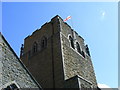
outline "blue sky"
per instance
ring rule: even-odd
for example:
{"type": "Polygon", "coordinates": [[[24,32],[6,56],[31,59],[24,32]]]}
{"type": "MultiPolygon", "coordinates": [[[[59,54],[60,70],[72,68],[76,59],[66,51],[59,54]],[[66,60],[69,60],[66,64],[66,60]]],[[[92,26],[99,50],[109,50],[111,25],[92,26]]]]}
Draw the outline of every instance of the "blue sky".
{"type": "Polygon", "coordinates": [[[80,2],[74,3],[56,2],[58,3],[52,2],[34,2],[36,3],[30,2],[26,3],[18,2],[19,3],[11,2],[3,2],[2,5],[2,32],[4,36],[17,54],[19,57],[20,47],[23,42],[24,44],[24,38],[31,34],[34,31],[39,28],[46,22],[50,21],[51,18],[57,15],[59,15],[64,19],[71,14],[72,18],[66,22],[73,27],[72,28],[78,32],[85,40],[85,41],[89,46],[96,76],[97,82],[100,83],[105,84],[113,88],[118,87],[118,9],[117,2],[80,2]],[[71,21],[72,22],[74,23],[72,25],[71,21]]]}

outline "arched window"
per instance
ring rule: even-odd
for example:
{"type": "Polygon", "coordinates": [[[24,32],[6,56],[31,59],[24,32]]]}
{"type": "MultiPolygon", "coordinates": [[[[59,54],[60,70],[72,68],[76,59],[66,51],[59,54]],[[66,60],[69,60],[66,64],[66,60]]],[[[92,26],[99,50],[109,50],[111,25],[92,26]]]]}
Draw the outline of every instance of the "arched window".
{"type": "Polygon", "coordinates": [[[78,52],[81,54],[81,50],[80,46],[78,42],[76,42],[76,47],[78,52]]]}
{"type": "Polygon", "coordinates": [[[70,44],[73,49],[75,49],[73,39],[71,36],[69,36],[70,44]]]}
{"type": "Polygon", "coordinates": [[[47,38],[45,37],[43,37],[41,41],[41,48],[45,48],[47,45],[47,38]]]}
{"type": "Polygon", "coordinates": [[[33,53],[36,53],[38,49],[38,46],[36,42],[34,42],[33,47],[33,53]]]}
{"type": "Polygon", "coordinates": [[[10,85],[3,89],[4,90],[19,90],[17,86],[13,83],[13,84],[10,85]]]}

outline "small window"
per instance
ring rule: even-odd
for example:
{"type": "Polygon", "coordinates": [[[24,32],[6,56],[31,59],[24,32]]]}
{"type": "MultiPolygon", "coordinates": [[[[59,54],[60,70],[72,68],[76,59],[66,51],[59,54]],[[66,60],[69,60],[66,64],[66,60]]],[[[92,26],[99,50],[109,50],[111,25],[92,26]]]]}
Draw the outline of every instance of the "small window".
{"type": "Polygon", "coordinates": [[[78,52],[81,54],[81,50],[80,46],[78,42],[76,42],[76,47],[78,52]]]}
{"type": "Polygon", "coordinates": [[[36,53],[38,48],[38,46],[36,42],[34,42],[33,47],[33,53],[36,53]]]}
{"type": "Polygon", "coordinates": [[[13,83],[13,84],[10,85],[3,89],[4,90],[19,90],[17,86],[13,83]]]}
{"type": "Polygon", "coordinates": [[[41,48],[45,48],[47,45],[47,38],[45,37],[43,37],[41,41],[41,48]]]}
{"type": "Polygon", "coordinates": [[[69,36],[70,44],[73,49],[75,49],[73,39],[71,36],[69,36]]]}

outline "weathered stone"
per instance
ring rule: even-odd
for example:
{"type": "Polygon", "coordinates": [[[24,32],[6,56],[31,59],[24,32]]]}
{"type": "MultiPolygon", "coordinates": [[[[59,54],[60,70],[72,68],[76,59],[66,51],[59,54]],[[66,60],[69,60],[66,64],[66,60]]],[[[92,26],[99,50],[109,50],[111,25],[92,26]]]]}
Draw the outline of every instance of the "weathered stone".
{"type": "Polygon", "coordinates": [[[86,48],[84,43],[84,39],[80,36],[73,30],[72,30],[70,26],[66,23],[58,16],[52,18],[51,21],[45,24],[39,29],[33,32],[32,35],[29,36],[25,38],[23,52],[23,56],[21,56],[21,59],[33,75],[38,82],[40,83],[43,88],[64,88],[64,87],[72,85],[74,87],[81,87],[81,85],[85,85],[85,87],[92,87],[97,88],[97,84],[93,68],[91,58],[86,51],[86,48]],[[47,38],[47,46],[44,48],[42,48],[41,44],[43,36],[47,38]],[[68,78],[69,79],[76,76],[77,75],[78,75],[84,79],[80,80],[79,81],[77,76],[77,78],[78,82],[76,83],[73,78],[73,80],[69,82],[68,78]],[[73,49],[71,43],[72,41],[69,40],[69,36],[71,36],[74,44],[75,49],[73,49]],[[81,51],[79,54],[78,50],[78,47],[76,46],[76,42],[78,42],[80,46],[81,51]],[[35,46],[33,46],[36,41],[38,47],[32,48],[35,46]],[[34,50],[36,48],[37,48],[37,51],[35,53],[34,50]],[[79,86],[79,82],[81,83],[79,86]]]}
{"type": "Polygon", "coordinates": [[[23,65],[19,58],[16,55],[10,46],[2,35],[0,33],[0,88],[7,88],[5,87],[7,83],[11,84],[13,81],[21,88],[39,88],[39,86],[35,81],[35,79],[34,81],[31,75],[30,77],[30,74],[23,65]]]}

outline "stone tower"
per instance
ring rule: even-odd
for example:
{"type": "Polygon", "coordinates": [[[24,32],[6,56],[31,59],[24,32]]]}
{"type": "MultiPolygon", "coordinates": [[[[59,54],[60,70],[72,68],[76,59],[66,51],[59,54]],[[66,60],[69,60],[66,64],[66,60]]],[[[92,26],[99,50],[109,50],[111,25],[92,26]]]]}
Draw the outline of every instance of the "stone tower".
{"type": "Polygon", "coordinates": [[[92,63],[88,46],[84,44],[84,39],[75,32],[68,24],[64,22],[62,18],[57,15],[53,18],[52,18],[50,22],[45,23],[41,28],[32,33],[33,34],[25,38],[24,43],[24,47],[22,44],[22,48],[20,57],[23,62],[35,78],[43,88],[97,88],[97,83],[93,67],[92,63]]]}

